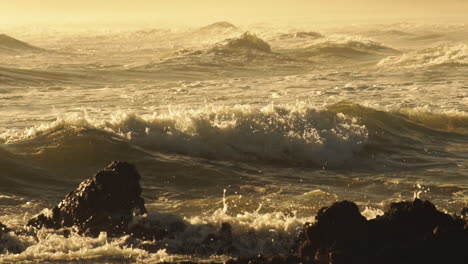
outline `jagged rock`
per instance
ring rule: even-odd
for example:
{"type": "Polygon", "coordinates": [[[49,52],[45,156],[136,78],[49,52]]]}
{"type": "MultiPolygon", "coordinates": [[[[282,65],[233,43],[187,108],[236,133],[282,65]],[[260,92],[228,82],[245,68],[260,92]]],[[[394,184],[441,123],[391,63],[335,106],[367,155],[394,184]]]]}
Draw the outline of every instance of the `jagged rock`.
{"type": "Polygon", "coordinates": [[[347,249],[345,250],[356,251],[366,247],[367,241],[361,239],[366,232],[365,226],[366,220],[360,213],[356,204],[348,201],[336,203],[329,207],[325,207],[319,210],[316,216],[316,223],[306,229],[307,242],[301,246],[300,251],[301,256],[306,260],[310,260],[329,261],[330,258],[329,249],[334,248],[347,249]]]}
{"type": "Polygon", "coordinates": [[[376,255],[373,259],[377,259],[382,263],[465,263],[468,258],[468,233],[464,229],[465,221],[460,218],[455,218],[438,210],[431,202],[416,199],[412,202],[404,202],[392,203],[389,210],[382,216],[369,221],[369,239],[376,255]]]}
{"type": "Polygon", "coordinates": [[[300,247],[299,256],[305,261],[311,261],[315,263],[432,263],[464,263],[468,256],[468,234],[465,227],[466,221],[460,218],[454,218],[437,210],[433,204],[428,201],[422,201],[417,199],[412,202],[404,202],[392,203],[389,210],[382,216],[368,221],[360,214],[356,204],[346,201],[335,203],[331,207],[321,208],[316,217],[316,223],[306,229],[307,241],[300,247]]]}
{"type": "Polygon", "coordinates": [[[298,254],[292,253],[286,256],[277,255],[269,256],[260,255],[249,258],[236,258],[225,263],[234,264],[274,264],[278,263],[305,264],[384,264],[407,263],[418,264],[467,263],[468,255],[468,230],[466,220],[457,216],[453,217],[437,210],[431,202],[417,199],[412,202],[403,202],[393,203],[384,215],[371,220],[366,220],[360,213],[357,205],[353,202],[345,201],[335,203],[329,207],[325,207],[319,210],[314,225],[306,224],[304,232],[298,237],[298,241],[307,240],[299,247],[298,254]]]}
{"type": "Polygon", "coordinates": [[[53,208],[51,217],[43,214],[37,216],[28,222],[28,226],[56,228],[76,226],[79,232],[86,235],[95,236],[104,231],[110,236],[128,233],[128,225],[134,213],[139,214],[147,213],[144,204],[144,199],[140,196],[142,191],[139,182],[140,176],[135,167],[129,163],[123,162],[114,162],[91,178],[82,182],[76,190],[69,193],[62,202],[53,208]]]}

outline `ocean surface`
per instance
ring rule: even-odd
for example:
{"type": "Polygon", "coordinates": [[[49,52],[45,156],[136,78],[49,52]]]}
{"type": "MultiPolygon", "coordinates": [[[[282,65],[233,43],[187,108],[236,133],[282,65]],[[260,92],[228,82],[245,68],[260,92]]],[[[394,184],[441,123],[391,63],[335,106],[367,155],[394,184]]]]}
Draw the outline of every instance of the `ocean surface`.
{"type": "Polygon", "coordinates": [[[224,21],[198,28],[173,28],[152,26],[128,29],[83,29],[71,31],[58,28],[39,29],[35,27],[1,28],[0,37],[0,221],[13,229],[23,229],[29,218],[55,205],[80,183],[114,160],[128,161],[136,165],[142,177],[143,194],[149,214],[135,218],[136,222],[163,227],[182,221],[190,225],[184,232],[163,240],[146,242],[145,246],[135,247],[130,237],[108,238],[104,232],[96,239],[72,234],[68,239],[55,230],[29,230],[20,235],[12,233],[0,243],[20,249],[21,253],[0,252],[0,263],[147,263],[188,261],[221,262],[230,257],[288,252],[304,223],[313,221],[317,209],[343,199],[355,201],[367,218],[377,217],[391,202],[419,198],[431,200],[441,210],[453,214],[468,205],[468,25],[399,23],[371,25],[323,26],[308,25],[292,26],[261,24],[239,27],[224,21]],[[208,234],[216,232],[224,221],[232,225],[234,253],[225,254],[220,243],[202,243],[208,234]]]}

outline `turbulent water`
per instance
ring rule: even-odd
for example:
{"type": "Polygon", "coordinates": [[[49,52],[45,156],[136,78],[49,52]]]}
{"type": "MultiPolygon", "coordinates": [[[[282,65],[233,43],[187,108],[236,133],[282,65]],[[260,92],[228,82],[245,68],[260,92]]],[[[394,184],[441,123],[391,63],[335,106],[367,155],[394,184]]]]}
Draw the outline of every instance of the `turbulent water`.
{"type": "Polygon", "coordinates": [[[159,241],[148,242],[151,246],[133,247],[129,237],[109,238],[104,233],[95,239],[72,234],[68,239],[53,230],[29,231],[20,235],[12,233],[0,243],[23,252],[0,252],[0,263],[24,262],[109,263],[181,261],[222,261],[229,257],[288,252],[304,223],[311,222],[319,208],[338,200],[349,199],[357,202],[366,217],[375,217],[391,202],[419,197],[433,201],[439,209],[453,213],[468,205],[468,25],[459,24],[427,25],[405,23],[382,25],[336,27],[284,27],[261,25],[246,27],[221,22],[201,28],[181,29],[157,28],[69,32],[60,30],[6,29],[0,40],[0,221],[11,228],[21,229],[30,217],[56,204],[82,181],[113,160],[122,160],[134,163],[142,175],[143,194],[150,214],[133,220],[144,224],[170,228],[175,223],[183,221],[191,225],[182,234],[159,241]],[[218,230],[224,221],[233,226],[234,255],[224,254],[221,245],[202,244],[207,235],[218,230]]]}

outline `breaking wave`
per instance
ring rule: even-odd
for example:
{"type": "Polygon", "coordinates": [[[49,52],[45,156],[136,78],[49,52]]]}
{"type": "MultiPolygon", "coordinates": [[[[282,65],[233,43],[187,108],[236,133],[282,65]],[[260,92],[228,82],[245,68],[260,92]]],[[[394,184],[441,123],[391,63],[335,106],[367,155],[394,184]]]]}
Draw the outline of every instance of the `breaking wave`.
{"type": "Polygon", "coordinates": [[[464,66],[468,65],[468,45],[461,43],[459,44],[442,45],[421,50],[409,52],[399,56],[392,56],[382,59],[377,65],[381,67],[404,68],[415,68],[435,66],[464,66]]]}
{"type": "MultiPolygon", "coordinates": [[[[284,163],[322,166],[326,164],[330,166],[337,166],[349,160],[360,150],[367,140],[367,130],[355,120],[342,114],[300,105],[296,106],[275,106],[271,105],[261,108],[249,106],[223,107],[211,107],[195,111],[186,111],[140,116],[128,112],[113,116],[111,120],[94,120],[83,117],[60,118],[50,124],[46,124],[23,131],[9,131],[1,135],[1,140],[6,144],[30,139],[32,145],[42,142],[66,142],[78,135],[102,138],[102,133],[111,133],[106,138],[118,137],[140,147],[151,150],[214,159],[250,161],[258,160],[284,163]]],[[[105,148],[109,150],[120,144],[116,142],[105,148]]],[[[76,151],[87,145],[76,144],[76,151]]],[[[103,140],[94,143],[110,144],[103,140]]]]}
{"type": "Polygon", "coordinates": [[[164,72],[164,76],[170,76],[170,74],[180,74],[193,77],[200,76],[204,78],[208,76],[217,77],[221,75],[226,76],[240,76],[251,75],[255,73],[263,73],[270,74],[274,73],[281,74],[292,72],[303,72],[310,63],[302,62],[281,54],[273,52],[269,44],[251,32],[246,32],[237,37],[226,39],[203,49],[196,50],[182,49],[174,53],[165,60],[148,64],[134,68],[138,70],[152,70],[158,72],[164,72]]]}
{"type": "Polygon", "coordinates": [[[398,51],[373,40],[359,36],[349,36],[337,35],[319,39],[311,45],[307,47],[293,51],[293,55],[301,57],[310,57],[321,56],[334,57],[347,58],[360,57],[368,55],[377,55],[389,53],[394,53],[398,51]]]}
{"type": "Polygon", "coordinates": [[[215,45],[211,50],[240,49],[247,49],[260,51],[265,52],[271,52],[271,48],[269,44],[255,35],[249,32],[246,32],[240,36],[236,38],[228,39],[222,42],[215,45]]]}
{"type": "Polygon", "coordinates": [[[55,160],[64,154],[59,152],[74,150],[75,156],[102,158],[111,153],[121,159],[131,159],[135,156],[145,156],[147,151],[183,155],[218,160],[253,161],[304,166],[333,168],[346,166],[357,159],[370,145],[380,149],[401,149],[401,140],[412,138],[408,143],[421,150],[425,147],[424,138],[437,136],[446,137],[443,133],[452,132],[463,134],[468,133],[468,115],[462,112],[452,113],[446,112],[442,113],[403,109],[395,112],[387,112],[344,102],[322,108],[315,108],[299,103],[292,105],[256,107],[245,105],[230,107],[208,107],[197,110],[174,111],[164,114],[137,115],[132,113],[121,113],[106,119],[94,119],[84,116],[59,117],[55,122],[30,128],[23,131],[9,130],[0,135],[0,141],[8,146],[38,155],[47,155],[43,160],[55,160]]]}

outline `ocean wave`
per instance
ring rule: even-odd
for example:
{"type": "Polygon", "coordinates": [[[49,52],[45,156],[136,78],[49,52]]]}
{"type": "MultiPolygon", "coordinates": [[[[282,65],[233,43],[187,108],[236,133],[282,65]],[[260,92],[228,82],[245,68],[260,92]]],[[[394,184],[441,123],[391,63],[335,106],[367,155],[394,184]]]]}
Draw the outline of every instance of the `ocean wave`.
{"type": "Polygon", "coordinates": [[[389,110],[385,111],[371,108],[343,101],[326,107],[331,111],[339,112],[351,117],[359,118],[359,123],[365,126],[372,133],[378,133],[385,132],[386,135],[394,134],[395,135],[409,136],[422,134],[427,136],[432,135],[437,135],[446,136],[442,133],[457,133],[462,135],[467,132],[468,122],[468,113],[460,111],[443,111],[431,110],[425,107],[413,108],[412,109],[404,108],[389,110]]]}
{"type": "Polygon", "coordinates": [[[381,30],[377,29],[376,30],[372,30],[365,32],[365,35],[377,37],[408,37],[413,36],[413,34],[400,30],[393,29],[389,29],[385,30],[386,29],[381,30]]]}
{"type": "Polygon", "coordinates": [[[312,31],[297,31],[299,32],[291,33],[283,33],[278,36],[278,39],[315,39],[322,38],[325,36],[320,33],[312,31]]]}
{"type": "Polygon", "coordinates": [[[281,74],[293,72],[303,72],[310,63],[302,62],[281,54],[273,52],[269,44],[251,32],[246,32],[237,37],[226,39],[203,49],[181,49],[175,52],[162,61],[154,62],[134,68],[136,70],[148,70],[156,72],[163,72],[166,77],[172,74],[180,76],[181,75],[193,77],[200,76],[206,77],[233,76],[251,75],[257,73],[265,73],[269,74],[276,73],[281,74]]]}
{"type": "Polygon", "coordinates": [[[236,49],[244,49],[255,50],[265,52],[271,52],[271,48],[269,44],[260,38],[256,35],[249,32],[246,32],[240,36],[236,38],[228,39],[222,42],[215,45],[215,47],[211,48],[211,51],[229,50],[236,49]]]}
{"type": "Polygon", "coordinates": [[[467,44],[461,43],[456,44],[447,44],[416,51],[414,51],[397,56],[391,56],[383,59],[376,65],[380,67],[399,68],[415,68],[437,66],[464,66],[468,65],[468,48],[467,44]]]}
{"type": "Polygon", "coordinates": [[[371,39],[360,36],[336,35],[321,38],[312,43],[307,47],[294,50],[287,53],[297,57],[310,57],[310,58],[322,56],[331,57],[348,58],[361,57],[371,55],[378,55],[398,52],[398,51],[381,43],[375,41],[371,39]]]}
{"type": "Polygon", "coordinates": [[[218,31],[224,31],[237,30],[238,28],[234,25],[226,21],[221,21],[202,27],[197,30],[199,32],[211,33],[215,33],[218,31]]]}
{"type": "MultiPolygon", "coordinates": [[[[292,106],[276,106],[270,105],[262,108],[247,106],[225,107],[209,107],[200,110],[172,112],[167,114],[157,114],[141,116],[129,113],[124,113],[114,116],[109,120],[94,120],[84,117],[66,117],[49,124],[45,124],[22,131],[10,130],[1,135],[1,140],[5,143],[12,143],[31,139],[30,144],[49,144],[45,151],[52,147],[49,142],[64,142],[64,139],[86,135],[91,130],[109,134],[102,141],[114,135],[135,145],[158,151],[215,159],[275,161],[284,163],[323,166],[335,166],[347,161],[353,157],[354,153],[359,151],[367,140],[367,130],[355,121],[343,115],[302,105],[292,106]]],[[[77,151],[85,147],[77,145],[77,151]]],[[[99,137],[92,133],[88,136],[99,137]]]]}
{"type": "Polygon", "coordinates": [[[454,110],[433,110],[424,107],[414,108],[409,109],[407,108],[399,110],[395,113],[411,121],[432,129],[448,132],[453,132],[461,134],[468,134],[468,113],[460,111],[454,110]]]}
{"type": "Polygon", "coordinates": [[[16,53],[22,51],[27,51],[34,52],[41,51],[41,49],[37,47],[31,45],[27,43],[14,38],[10,36],[4,34],[0,34],[0,52],[3,53],[16,53]]]}
{"type": "Polygon", "coordinates": [[[320,108],[314,108],[301,103],[293,105],[271,105],[260,107],[241,105],[232,107],[210,106],[196,110],[172,111],[168,113],[141,115],[123,112],[107,118],[73,117],[62,117],[51,123],[30,128],[23,131],[9,130],[0,135],[0,141],[17,149],[21,147],[31,152],[46,155],[45,160],[56,160],[55,156],[64,156],[56,151],[65,151],[73,149],[75,156],[95,155],[105,157],[110,153],[118,153],[120,159],[130,159],[134,156],[144,157],[147,151],[152,151],[219,160],[258,161],[317,167],[341,167],[353,161],[367,146],[374,145],[378,148],[399,148],[402,140],[416,139],[408,143],[417,148],[425,148],[420,140],[430,136],[446,137],[445,132],[467,133],[468,118],[466,113],[438,113],[403,109],[387,112],[349,103],[343,102],[320,108]]]}

